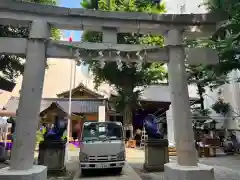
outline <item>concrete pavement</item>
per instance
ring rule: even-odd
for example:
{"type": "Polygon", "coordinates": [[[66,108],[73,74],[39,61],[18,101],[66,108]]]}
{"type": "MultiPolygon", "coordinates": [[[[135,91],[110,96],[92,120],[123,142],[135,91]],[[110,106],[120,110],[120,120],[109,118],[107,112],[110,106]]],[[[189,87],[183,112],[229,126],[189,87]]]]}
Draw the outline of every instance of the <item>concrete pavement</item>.
{"type": "MultiPolygon", "coordinates": [[[[239,180],[240,178],[240,170],[239,172],[240,166],[240,155],[227,156],[222,153],[216,157],[204,158],[200,158],[199,161],[200,163],[212,166],[214,167],[215,180],[239,180]]],[[[144,180],[165,180],[164,174],[163,172],[159,172],[147,173],[142,170],[143,169],[144,157],[144,151],[142,150],[132,149],[127,153],[129,153],[128,158],[128,162],[141,177],[144,180]]],[[[174,162],[176,161],[176,157],[170,157],[170,162],[174,162]]]]}
{"type": "MultiPolygon", "coordinates": [[[[79,149],[75,148],[77,149],[70,149],[72,150],[67,149],[67,159],[68,161],[66,165],[67,170],[70,174],[74,173],[74,180],[106,180],[141,180],[140,176],[134,170],[127,162],[122,172],[119,176],[111,172],[111,170],[105,171],[94,171],[86,177],[80,177],[81,173],[79,167],[79,161],[78,159],[79,149]]],[[[127,159],[134,156],[137,159],[141,159],[142,153],[142,151],[140,151],[132,149],[127,149],[126,155],[127,159]]],[[[49,177],[48,180],[72,180],[71,175],[67,176],[61,177],[49,177]]],[[[7,165],[2,163],[3,167],[7,165]]]]}
{"type": "Polygon", "coordinates": [[[123,169],[122,173],[119,175],[117,175],[111,172],[111,170],[105,171],[98,171],[94,172],[94,171],[90,174],[86,176],[82,177],[81,178],[81,174],[80,170],[78,170],[74,178],[74,180],[143,180],[140,177],[128,163],[126,163],[125,167],[123,169]]]}
{"type": "MultiPolygon", "coordinates": [[[[92,173],[84,177],[81,177],[81,174],[78,162],[79,162],[78,157],[79,149],[75,149],[75,150],[68,151],[68,162],[67,167],[68,171],[75,171],[75,173],[74,180],[141,180],[140,176],[136,173],[134,169],[127,163],[123,169],[122,173],[119,175],[113,174],[115,173],[110,170],[106,171],[92,171],[92,173]]],[[[135,155],[137,155],[138,159],[139,157],[141,158],[142,153],[141,151],[137,151],[141,154],[136,153],[136,151],[131,149],[127,149],[126,153],[127,159],[132,156],[135,155]]]]}
{"type": "MultiPolygon", "coordinates": [[[[78,155],[79,149],[75,149],[77,150],[68,151],[69,159],[68,157],[67,169],[70,174],[69,176],[59,177],[49,177],[49,180],[94,180],[139,180],[143,179],[144,180],[164,180],[164,173],[146,173],[142,171],[144,160],[144,151],[139,149],[126,149],[126,154],[128,162],[124,168],[121,175],[116,175],[110,171],[103,172],[105,171],[94,171],[86,177],[80,177],[80,170],[78,164],[78,155]],[[71,175],[73,172],[73,176],[71,175]]],[[[199,163],[210,165],[214,167],[215,175],[215,180],[236,180],[240,179],[240,171],[239,173],[240,165],[240,156],[238,155],[230,156],[223,155],[213,158],[201,158],[199,163]]],[[[171,157],[169,161],[175,161],[177,157],[171,157]]],[[[7,164],[2,164],[3,168],[7,164]]],[[[0,166],[1,169],[1,163],[0,166]]]]}

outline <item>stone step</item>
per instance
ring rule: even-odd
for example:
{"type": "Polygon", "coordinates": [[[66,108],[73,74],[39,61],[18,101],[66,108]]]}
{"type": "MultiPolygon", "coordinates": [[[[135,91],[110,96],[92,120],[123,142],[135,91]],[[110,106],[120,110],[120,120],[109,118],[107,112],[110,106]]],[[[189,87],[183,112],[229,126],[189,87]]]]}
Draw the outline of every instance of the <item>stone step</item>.
{"type": "Polygon", "coordinates": [[[176,148],[174,147],[168,147],[169,152],[175,152],[176,150],[176,148]]]}
{"type": "Polygon", "coordinates": [[[177,156],[177,153],[175,152],[169,152],[169,156],[177,156]]]}
{"type": "Polygon", "coordinates": [[[176,156],[177,155],[176,150],[176,148],[174,147],[170,147],[168,148],[169,154],[169,156],[176,156]]]}

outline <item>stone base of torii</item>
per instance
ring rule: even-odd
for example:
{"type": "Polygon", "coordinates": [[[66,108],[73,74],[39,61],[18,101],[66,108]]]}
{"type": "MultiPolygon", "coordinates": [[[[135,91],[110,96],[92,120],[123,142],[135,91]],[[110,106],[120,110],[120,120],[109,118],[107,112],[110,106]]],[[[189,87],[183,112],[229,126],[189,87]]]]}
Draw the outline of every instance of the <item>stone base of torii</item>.
{"type": "MultiPolygon", "coordinates": [[[[173,124],[175,134],[174,139],[176,144],[177,158],[177,163],[169,163],[165,165],[165,174],[167,180],[196,180],[200,179],[210,180],[214,180],[214,172],[212,167],[198,164],[194,142],[186,77],[185,64],[185,57],[189,64],[196,63],[213,63],[217,61],[216,52],[210,49],[191,49],[186,52],[183,43],[183,33],[190,26],[198,26],[205,25],[209,27],[216,26],[219,16],[212,16],[208,14],[198,15],[162,15],[139,13],[134,13],[91,11],[48,6],[29,3],[6,0],[0,0],[0,24],[6,25],[11,24],[31,25],[29,39],[19,38],[0,38],[0,54],[7,54],[26,55],[26,62],[24,72],[19,106],[17,114],[16,127],[16,140],[13,145],[10,167],[0,169],[0,180],[47,180],[47,167],[35,165],[33,165],[34,157],[35,141],[37,124],[45,72],[46,60],[49,57],[74,58],[73,54],[69,49],[65,42],[54,42],[49,39],[50,29],[49,25],[59,28],[72,29],[105,30],[103,41],[110,44],[91,44],[87,48],[82,46],[89,45],[88,43],[79,44],[72,48],[81,48],[81,58],[88,58],[90,54],[96,58],[97,50],[104,50],[104,56],[99,58],[107,61],[120,59],[115,52],[122,51],[121,58],[130,61],[138,61],[135,51],[148,52],[147,60],[151,62],[167,62],[168,66],[169,84],[170,88],[173,124]],[[161,49],[158,47],[146,47],[142,48],[142,45],[116,45],[117,32],[127,32],[161,33],[165,38],[165,47],[161,49]]],[[[190,32],[195,31],[192,28],[190,32]]]]}

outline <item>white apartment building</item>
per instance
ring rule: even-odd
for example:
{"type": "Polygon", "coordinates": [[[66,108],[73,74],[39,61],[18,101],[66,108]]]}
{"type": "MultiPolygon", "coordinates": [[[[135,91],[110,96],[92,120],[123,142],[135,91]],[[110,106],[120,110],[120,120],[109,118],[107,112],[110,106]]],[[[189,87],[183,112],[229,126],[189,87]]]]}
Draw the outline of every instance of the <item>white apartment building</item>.
{"type": "Polygon", "coordinates": [[[172,14],[189,14],[194,13],[196,14],[201,13],[205,13],[206,11],[206,9],[202,6],[201,5],[203,4],[204,0],[171,0],[165,0],[166,5],[167,13],[172,14]]]}
{"type": "MultiPolygon", "coordinates": [[[[212,91],[208,88],[205,95],[205,108],[209,108],[211,110],[211,114],[212,118],[218,120],[220,123],[217,124],[217,128],[222,128],[222,127],[224,123],[224,119],[221,115],[217,114],[211,109],[212,105],[216,102],[219,96],[219,89],[222,93],[221,94],[221,98],[226,102],[230,103],[231,107],[231,111],[228,116],[225,120],[226,125],[228,129],[235,130],[237,131],[240,130],[240,83],[236,82],[236,80],[240,78],[240,71],[234,71],[229,74],[229,78],[230,82],[229,84],[226,84],[219,88],[212,91]]],[[[205,8],[202,4],[203,4],[204,0],[166,0],[166,3],[167,13],[172,14],[180,13],[184,14],[197,13],[205,13],[207,12],[205,8]]]]}

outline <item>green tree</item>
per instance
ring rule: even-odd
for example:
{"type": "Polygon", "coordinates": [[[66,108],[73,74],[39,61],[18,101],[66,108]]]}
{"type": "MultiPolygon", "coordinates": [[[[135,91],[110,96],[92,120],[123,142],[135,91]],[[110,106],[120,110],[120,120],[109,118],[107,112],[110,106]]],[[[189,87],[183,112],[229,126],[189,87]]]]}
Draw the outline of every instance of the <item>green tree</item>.
{"type": "Polygon", "coordinates": [[[200,65],[199,66],[187,65],[186,68],[187,73],[188,83],[191,84],[195,85],[197,88],[197,92],[199,96],[200,100],[200,106],[201,110],[203,110],[205,109],[204,104],[204,95],[206,91],[206,88],[210,88],[212,90],[228,82],[227,76],[225,75],[218,76],[214,71],[213,69],[206,66],[200,65]]]}
{"type": "Polygon", "coordinates": [[[224,102],[224,100],[220,98],[212,105],[212,108],[215,112],[224,116],[224,117],[229,113],[231,109],[231,105],[228,103],[224,102]]]}
{"type": "Polygon", "coordinates": [[[227,136],[228,127],[228,123],[229,119],[228,120],[227,116],[231,110],[231,106],[230,103],[224,102],[224,100],[223,99],[219,97],[217,101],[213,104],[211,108],[217,113],[222,115],[224,118],[223,127],[225,130],[225,136],[227,136]]]}
{"type": "Polygon", "coordinates": [[[204,4],[210,11],[219,13],[225,15],[229,17],[227,21],[221,25],[217,32],[216,32],[212,38],[210,43],[214,44],[215,47],[219,54],[220,59],[220,63],[216,66],[215,67],[215,72],[218,74],[226,74],[232,71],[233,70],[240,69],[240,59],[239,55],[240,49],[240,42],[239,44],[240,38],[240,1],[238,0],[208,0],[208,2],[204,4]]]}
{"type": "MultiPolygon", "coordinates": [[[[186,64],[187,77],[188,83],[196,86],[198,95],[199,95],[199,99],[200,107],[193,109],[192,110],[192,119],[194,128],[204,127],[207,120],[211,119],[210,114],[210,110],[205,108],[204,103],[204,98],[206,90],[206,88],[210,88],[212,90],[228,82],[228,79],[226,74],[217,74],[215,71],[216,66],[208,65],[192,65],[186,64]]],[[[212,40],[205,40],[199,39],[197,40],[185,40],[185,43],[187,47],[206,48],[204,47],[211,48],[215,48],[215,46],[212,40]]]]}
{"type": "MultiPolygon", "coordinates": [[[[102,82],[106,82],[111,85],[114,85],[119,96],[115,99],[117,108],[119,111],[124,112],[126,116],[125,120],[127,120],[126,124],[131,122],[132,116],[132,112],[139,104],[139,97],[141,93],[141,90],[136,90],[136,87],[141,87],[149,85],[153,83],[157,83],[166,77],[166,72],[162,65],[157,63],[149,64],[144,64],[140,72],[136,71],[136,67],[130,67],[125,64],[124,63],[122,71],[118,70],[115,62],[107,63],[103,69],[100,68],[98,63],[87,61],[85,62],[90,65],[90,69],[93,73],[95,82],[97,88],[102,82]]],[[[161,13],[165,12],[165,8],[164,4],[155,4],[150,1],[142,0],[138,1],[132,0],[127,1],[125,0],[111,0],[109,5],[106,0],[99,0],[97,5],[95,1],[82,0],[82,6],[87,9],[96,9],[114,11],[140,12],[157,13],[161,13]]],[[[157,45],[162,46],[163,42],[163,38],[159,36],[145,35],[134,33],[119,33],[117,37],[118,44],[142,44],[157,45]]],[[[96,42],[102,42],[102,34],[99,32],[92,32],[86,31],[83,35],[83,41],[96,42]]]]}
{"type": "Polygon", "coordinates": [[[197,129],[204,127],[205,124],[204,124],[207,120],[211,119],[210,115],[211,111],[208,109],[203,109],[203,110],[199,108],[195,108],[191,110],[192,115],[192,119],[193,127],[197,129]]]}
{"type": "Polygon", "coordinates": [[[215,34],[208,40],[204,40],[186,41],[186,44],[191,47],[209,47],[217,50],[220,58],[220,63],[216,65],[206,66],[201,65],[195,66],[187,65],[188,79],[188,83],[196,85],[200,99],[201,108],[200,109],[200,114],[204,115],[205,110],[204,107],[204,98],[203,96],[207,87],[212,89],[229,82],[227,77],[228,73],[235,69],[239,69],[240,67],[239,59],[238,55],[239,47],[239,35],[240,30],[239,26],[240,10],[240,2],[237,0],[209,0],[204,4],[208,9],[210,11],[215,12],[221,14],[225,14],[229,16],[229,20],[221,26],[215,34]]]}
{"type": "MultiPolygon", "coordinates": [[[[0,77],[1,77],[8,80],[13,81],[20,75],[23,73],[24,67],[24,63],[22,59],[21,58],[14,55],[9,56],[7,55],[1,55],[0,58],[0,70],[1,74],[0,77]]],[[[21,38],[19,37],[27,38],[28,36],[28,28],[18,28],[10,26],[4,26],[0,25],[0,37],[10,37],[21,38]]],[[[56,5],[56,0],[24,0],[27,2],[31,2],[45,4],[52,5],[56,5]]],[[[55,39],[59,39],[60,37],[60,33],[58,29],[52,28],[52,37],[55,39]]]]}
{"type": "MultiPolygon", "coordinates": [[[[217,74],[215,71],[215,65],[192,65],[186,64],[186,68],[187,74],[188,84],[192,84],[196,86],[197,88],[197,92],[200,98],[200,114],[204,115],[205,117],[205,113],[206,111],[204,105],[204,95],[206,91],[206,88],[210,88],[212,90],[228,82],[228,79],[226,74],[217,74]]],[[[194,47],[199,48],[197,47],[215,48],[214,43],[213,45],[212,41],[207,40],[203,40],[199,39],[201,40],[185,40],[185,44],[189,47],[194,47]]]]}

